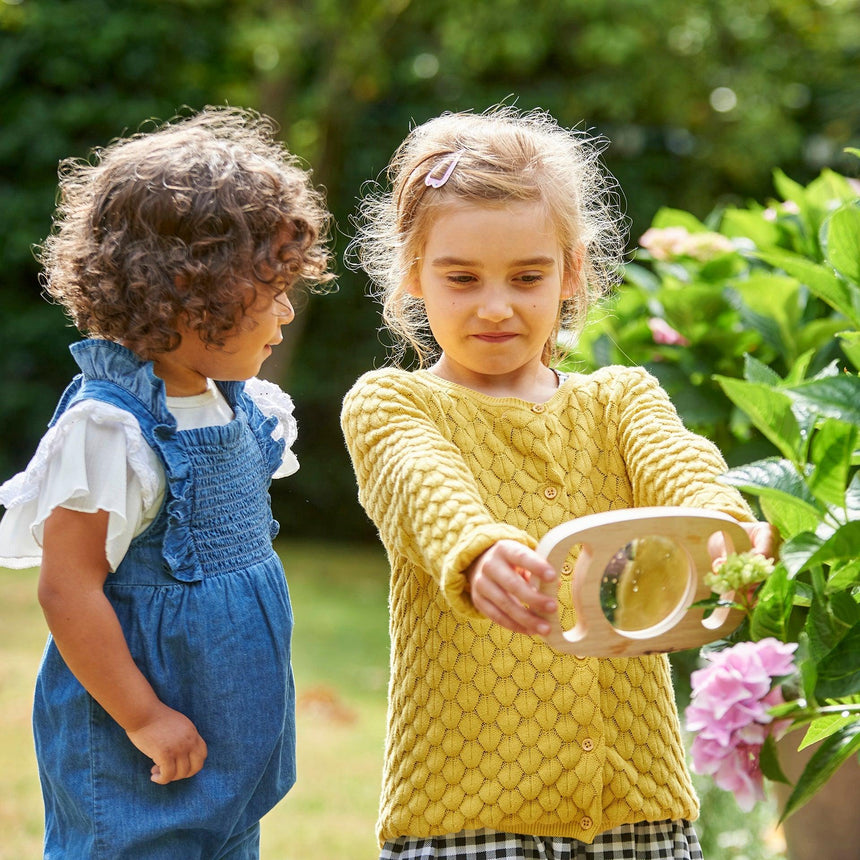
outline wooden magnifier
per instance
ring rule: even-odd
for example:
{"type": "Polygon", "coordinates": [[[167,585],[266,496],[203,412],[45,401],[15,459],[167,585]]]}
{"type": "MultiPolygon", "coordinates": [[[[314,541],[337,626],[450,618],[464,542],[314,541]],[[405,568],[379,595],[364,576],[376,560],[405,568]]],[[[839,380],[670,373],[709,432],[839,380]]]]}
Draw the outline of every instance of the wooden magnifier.
{"type": "MultiPolygon", "coordinates": [[[[708,544],[721,535],[727,553],[748,551],[751,545],[746,532],[733,517],[706,509],[675,507],[650,507],[607,512],[581,517],[549,530],[536,548],[558,572],[576,545],[581,547],[570,582],[575,621],[573,629],[563,631],[558,614],[548,619],[553,629],[543,638],[556,650],[580,656],[623,657],[691,649],[727,636],[740,624],[744,613],[729,606],[718,606],[711,611],[691,605],[713,596],[702,578],[711,570],[712,560],[708,544]]],[[[556,584],[542,584],[541,591],[555,596],[556,584]]]]}

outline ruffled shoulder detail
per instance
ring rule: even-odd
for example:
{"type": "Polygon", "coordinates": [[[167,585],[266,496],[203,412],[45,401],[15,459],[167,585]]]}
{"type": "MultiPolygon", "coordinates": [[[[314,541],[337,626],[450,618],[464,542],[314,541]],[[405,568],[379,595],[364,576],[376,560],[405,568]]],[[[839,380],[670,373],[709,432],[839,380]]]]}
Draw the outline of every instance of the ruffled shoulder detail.
{"type": "Polygon", "coordinates": [[[139,425],[135,417],[122,408],[98,400],[82,400],[69,408],[43,436],[32,459],[24,471],[17,474],[0,486],[0,501],[7,509],[31,502],[39,497],[50,463],[64,446],[73,428],[78,422],[85,421],[122,427],[126,442],[128,463],[141,483],[143,507],[150,507],[161,490],[161,476],[154,466],[153,453],[145,441],[139,425]]]}
{"type": "Polygon", "coordinates": [[[35,567],[41,560],[44,522],[59,505],[83,512],[107,511],[109,515],[105,551],[111,570],[116,570],[133,538],[153,520],[162,502],[165,485],[163,470],[154,451],[148,446],[134,417],[116,406],[93,400],[81,400],[65,411],[47,432],[27,468],[0,487],[0,500],[7,510],[0,523],[0,565],[13,568],[35,567]]]}
{"type": "Polygon", "coordinates": [[[278,446],[278,460],[274,467],[273,478],[280,478],[294,473],[299,467],[298,460],[291,449],[297,438],[298,430],[294,412],[294,404],[290,396],[274,383],[254,377],[244,383],[244,392],[268,421],[262,428],[270,433],[272,439],[278,442],[282,441],[284,447],[278,446]]]}
{"type": "Polygon", "coordinates": [[[275,439],[282,438],[288,448],[293,445],[297,437],[297,423],[294,417],[294,404],[290,396],[274,383],[255,377],[245,381],[245,391],[255,404],[266,417],[275,417],[278,423],[272,434],[275,439]]]}
{"type": "Polygon", "coordinates": [[[70,348],[73,357],[87,379],[110,381],[130,394],[151,413],[163,419],[170,417],[165,405],[164,382],[154,374],[152,363],[143,361],[131,351],[119,344],[101,339],[88,339],[73,344],[70,348]]]}

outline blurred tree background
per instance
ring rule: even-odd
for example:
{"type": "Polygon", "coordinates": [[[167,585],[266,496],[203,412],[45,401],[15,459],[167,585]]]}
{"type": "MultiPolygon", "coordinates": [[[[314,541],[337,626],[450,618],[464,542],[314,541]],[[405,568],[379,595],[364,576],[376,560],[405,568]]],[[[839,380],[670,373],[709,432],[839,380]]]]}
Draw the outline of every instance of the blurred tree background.
{"type": "MultiPolygon", "coordinates": [[[[66,348],[77,337],[60,310],[42,300],[32,249],[49,232],[58,163],[136,129],[148,118],[168,119],[181,108],[226,103],[256,108],[276,118],[288,147],[310,164],[336,218],[335,249],[339,260],[350,234],[350,218],[364,182],[378,177],[409,127],[445,110],[484,109],[501,100],[549,110],[565,125],[585,128],[611,141],[604,158],[625,192],[633,245],[660,206],[686,209],[702,218],[716,207],[768,196],[774,167],[805,184],[825,166],[856,173],[842,149],[860,145],[860,0],[531,0],[247,0],[0,0],[0,420],[0,481],[26,465],[64,385],[76,370],[66,348]]],[[[273,489],[275,508],[286,536],[364,538],[374,533],[359,507],[337,420],[341,398],[357,375],[386,359],[376,305],[365,297],[365,279],[339,265],[339,292],[309,299],[289,333],[289,342],[264,370],[290,391],[297,403],[301,472],[273,489]]]]}

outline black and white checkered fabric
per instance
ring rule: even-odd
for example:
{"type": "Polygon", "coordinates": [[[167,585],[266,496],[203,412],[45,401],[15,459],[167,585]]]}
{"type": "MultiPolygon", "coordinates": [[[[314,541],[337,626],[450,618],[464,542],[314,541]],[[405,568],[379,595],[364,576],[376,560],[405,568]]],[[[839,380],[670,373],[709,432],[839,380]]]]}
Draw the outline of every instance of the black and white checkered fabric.
{"type": "Polygon", "coordinates": [[[469,830],[454,834],[424,838],[404,837],[385,843],[379,860],[702,860],[701,848],[692,825],[686,821],[661,821],[623,825],[598,835],[591,844],[564,837],[539,837],[486,830],[469,830]]]}

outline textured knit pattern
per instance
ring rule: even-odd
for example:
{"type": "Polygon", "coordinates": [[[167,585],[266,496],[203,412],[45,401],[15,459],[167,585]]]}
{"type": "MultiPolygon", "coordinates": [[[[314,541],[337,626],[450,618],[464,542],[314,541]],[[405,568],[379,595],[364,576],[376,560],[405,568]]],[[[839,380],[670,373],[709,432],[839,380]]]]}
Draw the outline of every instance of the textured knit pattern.
{"type": "MultiPolygon", "coordinates": [[[[630,507],[678,505],[712,508],[747,521],[752,515],[737,492],[712,482],[726,467],[714,445],[685,430],[666,394],[644,370],[615,367],[588,376],[572,375],[545,405],[510,398],[491,398],[442,380],[427,371],[380,370],[361,377],[345,399],[341,421],[358,480],[360,501],[378,528],[391,563],[391,674],[386,752],[378,834],[380,842],[402,836],[429,836],[482,828],[547,836],[568,836],[590,843],[599,832],[627,823],[697,817],[698,805],[687,772],[666,656],[616,659],[580,659],[556,653],[539,639],[512,633],[480,616],[467,595],[464,570],[482,552],[503,537],[533,546],[548,529],[577,516],[630,507]]],[[[568,586],[573,557],[562,569],[561,614],[564,628],[574,625],[568,586]]]]}

